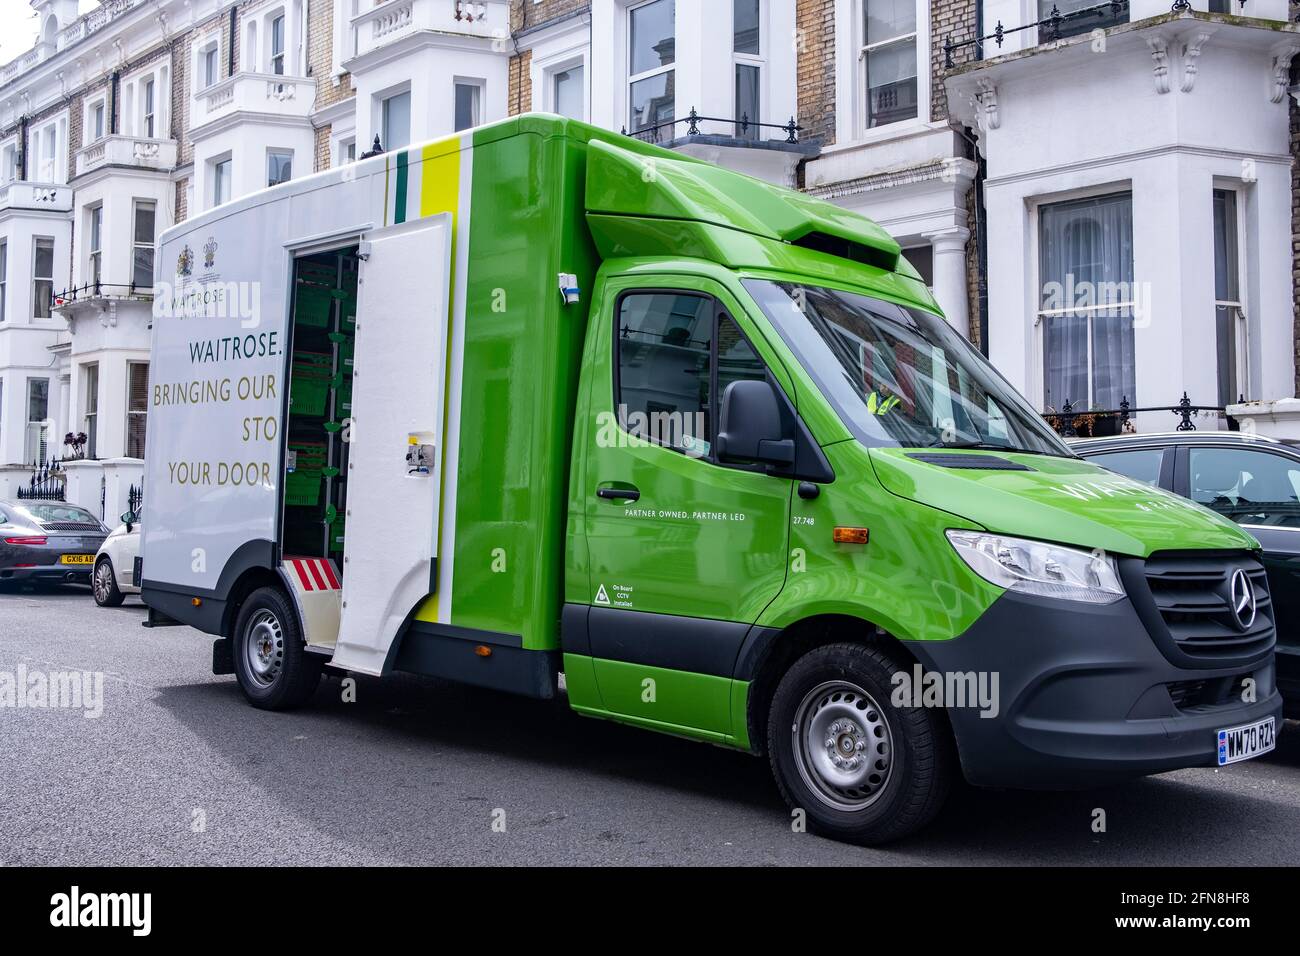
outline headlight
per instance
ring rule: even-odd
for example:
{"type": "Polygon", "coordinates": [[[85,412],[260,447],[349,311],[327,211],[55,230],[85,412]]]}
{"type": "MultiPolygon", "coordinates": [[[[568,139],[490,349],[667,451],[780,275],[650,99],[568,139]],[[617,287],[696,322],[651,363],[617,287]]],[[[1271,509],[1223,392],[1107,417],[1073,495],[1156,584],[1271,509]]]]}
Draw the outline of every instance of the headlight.
{"type": "Polygon", "coordinates": [[[1014,591],[1048,597],[1097,604],[1108,604],[1117,600],[1125,594],[1112,558],[1099,552],[1091,552],[1030,540],[980,532],[949,530],[945,533],[961,558],[974,572],[995,585],[1014,591]]]}

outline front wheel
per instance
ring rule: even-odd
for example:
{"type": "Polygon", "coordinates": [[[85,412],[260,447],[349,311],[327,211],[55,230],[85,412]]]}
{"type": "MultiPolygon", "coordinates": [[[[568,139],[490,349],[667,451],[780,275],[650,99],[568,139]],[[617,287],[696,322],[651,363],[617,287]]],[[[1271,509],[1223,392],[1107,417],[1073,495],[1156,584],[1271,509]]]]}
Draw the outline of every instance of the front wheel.
{"type": "Polygon", "coordinates": [[[266,587],[254,591],[243,603],[234,628],[232,649],[236,676],[242,691],[253,706],[263,709],[276,710],[292,709],[301,705],[312,695],[319,681],[323,666],[321,658],[306,651],[296,613],[286,596],[278,589],[266,587]]]}
{"type": "Polygon", "coordinates": [[[118,607],[124,602],[124,596],[116,584],[115,575],[111,560],[107,557],[102,557],[95,565],[92,576],[92,589],[96,604],[101,607],[118,607]]]}
{"type": "Polygon", "coordinates": [[[896,840],[922,828],[939,812],[950,787],[955,764],[948,732],[939,710],[913,707],[896,707],[891,703],[892,675],[903,668],[882,648],[844,643],[817,648],[797,660],[782,678],[772,701],[768,724],[768,751],[777,785],[792,810],[803,809],[810,829],[825,836],[863,845],[874,845],[896,840]]]}

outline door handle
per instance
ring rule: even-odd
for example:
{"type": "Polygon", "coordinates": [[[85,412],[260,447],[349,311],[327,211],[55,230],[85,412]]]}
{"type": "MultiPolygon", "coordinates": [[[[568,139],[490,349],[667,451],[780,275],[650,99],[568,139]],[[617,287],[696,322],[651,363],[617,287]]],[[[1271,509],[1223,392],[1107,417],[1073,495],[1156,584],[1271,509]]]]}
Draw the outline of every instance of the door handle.
{"type": "Polygon", "coordinates": [[[618,488],[620,487],[598,487],[596,493],[599,498],[610,500],[615,500],[624,499],[628,501],[638,501],[640,496],[640,491],[634,487],[618,488]]]}

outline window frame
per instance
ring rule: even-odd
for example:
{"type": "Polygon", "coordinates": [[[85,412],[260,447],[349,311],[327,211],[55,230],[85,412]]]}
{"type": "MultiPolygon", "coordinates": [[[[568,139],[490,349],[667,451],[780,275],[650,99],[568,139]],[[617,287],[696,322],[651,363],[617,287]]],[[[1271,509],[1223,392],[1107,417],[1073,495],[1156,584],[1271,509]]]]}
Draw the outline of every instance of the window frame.
{"type": "Polygon", "coordinates": [[[87,279],[97,291],[103,280],[103,246],[104,206],[102,201],[87,207],[87,279]]]}
{"type": "Polygon", "coordinates": [[[30,271],[32,294],[32,321],[49,320],[53,318],[52,303],[57,245],[54,237],[37,235],[32,237],[30,271]],[[48,243],[51,255],[50,272],[48,276],[41,276],[36,273],[39,248],[42,243],[48,243]],[[38,294],[38,285],[42,282],[48,282],[50,291],[43,315],[39,311],[41,298],[38,294]]]}
{"type": "Polygon", "coordinates": [[[266,21],[267,27],[268,72],[273,75],[284,76],[287,72],[287,20],[286,11],[282,8],[269,15],[266,21]],[[279,48],[277,52],[277,24],[279,48]]]}
{"type": "Polygon", "coordinates": [[[204,41],[198,48],[198,60],[196,72],[200,74],[201,84],[198,88],[199,92],[205,91],[221,81],[219,56],[220,46],[218,38],[214,36],[204,41]]]}
{"type": "Polygon", "coordinates": [[[88,439],[86,447],[86,457],[91,460],[97,460],[99,412],[99,362],[84,362],[80,368],[82,384],[81,390],[82,424],[88,439]],[[92,377],[94,388],[90,386],[92,377]]]}
{"type": "MultiPolygon", "coordinates": [[[[1133,185],[1131,181],[1103,184],[1064,193],[1029,198],[1031,217],[1029,236],[1035,282],[1030,291],[1029,311],[1031,316],[1030,337],[1033,342],[1031,357],[1033,373],[1029,379],[1029,387],[1037,390],[1037,394],[1025,396],[1043,412],[1047,412],[1047,330],[1045,320],[1046,316],[1089,311],[1087,365],[1088,385],[1087,408],[1078,409],[1078,400],[1073,401],[1077,411],[1091,409],[1094,388],[1092,311],[1122,309],[1134,310],[1136,304],[1131,298],[1122,302],[1049,310],[1042,309],[1044,280],[1042,270],[1042,210],[1047,207],[1092,199],[1104,199],[1123,195],[1128,197],[1130,205],[1130,221],[1132,221],[1133,185]]],[[[1132,269],[1137,264],[1136,248],[1134,244],[1132,269]]],[[[1130,288],[1130,294],[1138,281],[1135,273],[1130,288]]],[[[1136,385],[1136,353],[1134,375],[1136,385]]]]}
{"type": "Polygon", "coordinates": [[[211,206],[208,208],[216,208],[231,201],[233,197],[233,156],[227,155],[210,160],[212,172],[212,188],[210,194],[211,206]],[[227,186],[225,199],[221,198],[222,191],[221,187],[224,182],[227,186]],[[222,167],[226,167],[226,172],[222,173],[222,167]]]}
{"type": "Polygon", "coordinates": [[[267,147],[266,152],[266,172],[267,188],[291,181],[293,177],[294,150],[276,147],[267,147]],[[288,163],[288,174],[286,178],[277,182],[271,182],[272,157],[287,157],[288,163]]]}
{"type": "Polygon", "coordinates": [[[378,102],[378,127],[381,140],[381,147],[385,152],[404,148],[410,145],[412,133],[411,128],[411,121],[413,113],[413,100],[412,89],[408,86],[393,89],[375,95],[378,102]],[[392,145],[388,140],[389,127],[388,116],[390,101],[405,95],[407,99],[407,119],[406,142],[396,146],[392,145]]]}
{"type": "MultiPolygon", "coordinates": [[[[1233,329],[1233,345],[1235,352],[1235,366],[1232,370],[1232,377],[1236,386],[1233,390],[1243,394],[1250,392],[1249,329],[1246,288],[1247,265],[1245,244],[1242,240],[1245,234],[1245,188],[1239,185],[1225,185],[1216,180],[1212,183],[1211,198],[1211,227],[1213,232],[1213,206],[1215,194],[1222,193],[1232,196],[1232,216],[1231,229],[1234,242],[1237,294],[1236,300],[1219,300],[1217,293],[1217,277],[1214,260],[1214,242],[1217,237],[1211,235],[1211,270],[1215,280],[1214,306],[1216,323],[1216,354],[1217,350],[1217,310],[1222,307],[1232,310],[1235,314],[1233,329]]],[[[1229,395],[1228,404],[1236,402],[1238,397],[1229,395]]]]}
{"type": "Polygon", "coordinates": [[[483,125],[483,105],[486,98],[486,81],[480,78],[461,76],[453,76],[453,91],[452,113],[454,132],[459,133],[483,125]],[[457,116],[458,108],[457,100],[461,86],[474,91],[473,102],[474,121],[471,125],[463,127],[458,126],[457,116]]]}
{"type": "Polygon", "coordinates": [[[149,371],[150,362],[146,360],[131,360],[127,362],[124,404],[125,425],[123,450],[124,456],[143,459],[147,441],[147,422],[149,371]],[[135,368],[144,368],[144,408],[132,409],[131,402],[132,376],[135,368]],[[139,455],[131,455],[132,424],[137,418],[141,423],[139,455]]]}
{"type": "Polygon", "coordinates": [[[651,285],[622,287],[615,294],[608,327],[611,332],[611,396],[616,425],[620,432],[635,441],[714,466],[733,470],[768,473],[768,466],[760,463],[749,464],[719,461],[716,450],[716,435],[720,426],[721,396],[718,392],[718,332],[721,316],[725,315],[735,326],[741,338],[751,350],[764,369],[764,379],[784,396],[784,390],[773,373],[770,365],[734,313],[717,295],[703,290],[666,286],[651,285]],[[620,327],[619,322],[624,300],[638,295],[675,295],[707,300],[711,303],[709,358],[709,381],[710,417],[708,425],[712,432],[705,438],[710,445],[706,455],[689,455],[682,449],[661,443],[652,437],[631,435],[619,419],[622,380],[620,327]]]}
{"type": "Polygon", "coordinates": [[[749,132],[742,132],[741,125],[742,117],[739,108],[739,71],[742,66],[756,69],[758,77],[756,115],[748,117],[751,124],[763,122],[763,111],[766,99],[764,85],[768,72],[769,29],[767,0],[757,0],[758,16],[758,47],[760,51],[756,54],[743,53],[735,49],[735,35],[736,29],[734,16],[735,0],[732,0],[732,65],[731,76],[733,87],[732,93],[733,117],[736,121],[735,134],[738,139],[761,140],[760,127],[754,127],[749,132]]]}
{"type": "Polygon", "coordinates": [[[157,238],[158,231],[157,227],[158,203],[151,199],[145,199],[135,198],[132,203],[131,236],[131,284],[136,292],[146,288],[153,289],[153,274],[156,268],[157,238]],[[136,256],[138,251],[147,248],[150,252],[153,266],[150,270],[149,281],[147,285],[136,282],[136,256]],[[145,243],[140,241],[137,236],[140,211],[147,207],[151,209],[154,219],[152,241],[145,243]]]}
{"type": "Polygon", "coordinates": [[[8,262],[8,236],[0,237],[0,324],[7,322],[8,288],[7,274],[8,262]]]}
{"type": "MultiPolygon", "coordinates": [[[[676,0],[669,0],[673,5],[673,21],[674,59],[672,63],[660,65],[649,70],[634,74],[632,71],[633,61],[632,43],[633,39],[632,19],[635,11],[646,8],[663,0],[640,0],[629,5],[623,10],[625,41],[625,84],[624,106],[627,118],[626,127],[630,134],[640,132],[656,125],[652,123],[640,128],[634,127],[634,113],[632,101],[632,88],[636,83],[670,73],[675,72],[677,64],[675,47],[677,34],[676,7],[676,0]]],[[[673,106],[673,115],[670,119],[676,119],[677,107],[677,91],[674,83],[673,106]]]]}
{"type": "Polygon", "coordinates": [[[922,52],[923,43],[928,48],[930,35],[929,26],[929,4],[914,2],[914,29],[909,33],[868,44],[866,25],[869,0],[853,0],[854,23],[853,30],[854,53],[856,64],[854,85],[858,95],[855,123],[859,136],[871,136],[881,130],[898,130],[909,124],[929,121],[930,115],[929,59],[922,52]],[[870,80],[868,69],[869,54],[893,45],[899,45],[909,41],[913,44],[916,73],[917,102],[915,115],[876,125],[871,125],[870,80]]]}
{"type": "Polygon", "coordinates": [[[38,449],[42,444],[45,450],[38,450],[35,457],[43,462],[50,450],[50,442],[49,438],[51,418],[49,413],[50,391],[51,378],[39,375],[26,377],[27,387],[25,393],[25,409],[24,458],[29,457],[27,453],[32,449],[28,446],[33,426],[46,426],[37,441],[38,449]],[[43,382],[46,388],[45,399],[45,415],[43,419],[31,419],[32,385],[37,382],[43,382]]]}

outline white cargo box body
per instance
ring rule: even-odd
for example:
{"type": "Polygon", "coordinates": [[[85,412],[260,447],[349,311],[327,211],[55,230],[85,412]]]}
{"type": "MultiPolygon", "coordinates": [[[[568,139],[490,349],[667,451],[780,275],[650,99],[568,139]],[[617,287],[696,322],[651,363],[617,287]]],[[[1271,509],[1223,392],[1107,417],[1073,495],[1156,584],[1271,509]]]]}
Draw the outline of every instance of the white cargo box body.
{"type": "MultiPolygon", "coordinates": [[[[452,288],[452,214],[432,215],[400,225],[384,226],[395,194],[384,155],[349,167],[281,185],[220,207],[167,231],[160,241],[151,369],[142,576],[154,607],[160,595],[171,601],[211,600],[220,609],[235,578],[252,567],[276,568],[297,604],[311,644],[334,648],[336,665],[379,674],[392,639],[408,610],[437,586],[429,579],[437,544],[441,474],[408,475],[404,460],[411,435],[435,450],[441,445],[447,356],[444,330],[452,288]],[[341,630],[337,610],[322,609],[320,591],[299,567],[330,576],[326,564],[295,564],[279,551],[292,327],[294,259],[311,253],[360,245],[362,260],[356,335],[357,364],[349,487],[348,516],[347,559],[356,552],[385,553],[385,560],[369,570],[386,578],[372,581],[365,561],[353,561],[343,584],[341,630]],[[380,411],[361,423],[364,404],[380,411]]],[[[323,587],[339,599],[338,581],[323,587]]]]}

